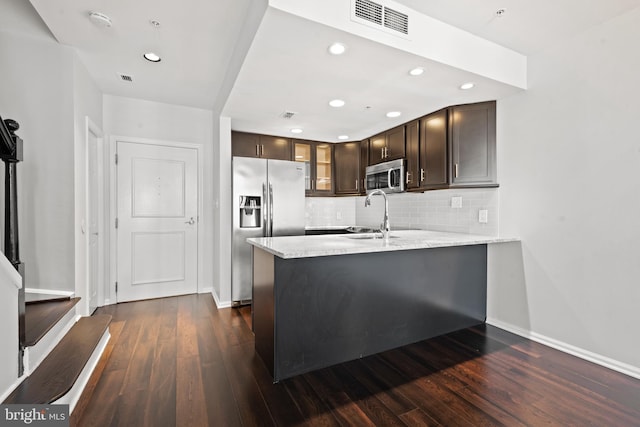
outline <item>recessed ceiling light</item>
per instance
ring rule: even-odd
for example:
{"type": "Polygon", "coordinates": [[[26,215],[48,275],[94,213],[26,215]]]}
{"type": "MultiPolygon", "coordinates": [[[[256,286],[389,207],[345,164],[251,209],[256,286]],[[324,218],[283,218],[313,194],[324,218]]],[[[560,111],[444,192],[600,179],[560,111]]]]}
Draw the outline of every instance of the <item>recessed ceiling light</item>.
{"type": "Polygon", "coordinates": [[[161,60],[161,58],[156,54],[152,52],[148,52],[143,55],[143,56],[145,59],[151,62],[160,62],[161,60]]]}
{"type": "Polygon", "coordinates": [[[337,42],[332,44],[331,44],[328,49],[331,54],[335,55],[339,55],[343,54],[346,50],[346,45],[345,45],[341,43],[337,42]]]}
{"type": "Polygon", "coordinates": [[[89,19],[95,24],[99,26],[106,27],[108,27],[107,28],[112,26],[112,22],[110,18],[106,15],[98,12],[90,12],[89,15],[89,19]]]}
{"type": "Polygon", "coordinates": [[[330,106],[338,108],[344,106],[346,102],[340,99],[333,99],[335,100],[331,100],[329,103],[330,106]]]}
{"type": "Polygon", "coordinates": [[[460,89],[465,90],[467,90],[472,88],[476,85],[472,82],[468,82],[463,84],[460,86],[460,89]]]}
{"type": "Polygon", "coordinates": [[[299,128],[294,128],[290,130],[291,132],[295,134],[299,134],[303,132],[303,130],[299,128]]]}
{"type": "Polygon", "coordinates": [[[349,136],[347,135],[342,135],[338,136],[338,139],[341,140],[345,140],[349,139],[349,136]]]}
{"type": "Polygon", "coordinates": [[[400,116],[401,114],[401,112],[397,111],[392,111],[387,113],[386,112],[386,117],[391,118],[395,118],[400,116]]]}
{"type": "Polygon", "coordinates": [[[409,74],[413,76],[418,76],[423,74],[424,73],[424,69],[420,67],[418,67],[409,71],[409,74]]]}

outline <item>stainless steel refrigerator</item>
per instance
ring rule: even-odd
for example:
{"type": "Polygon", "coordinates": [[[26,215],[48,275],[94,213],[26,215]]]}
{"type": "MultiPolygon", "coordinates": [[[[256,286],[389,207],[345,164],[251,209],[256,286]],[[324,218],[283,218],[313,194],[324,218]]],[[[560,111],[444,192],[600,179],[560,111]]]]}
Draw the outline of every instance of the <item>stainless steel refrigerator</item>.
{"type": "Polygon", "coordinates": [[[252,299],[252,255],[251,246],[246,242],[246,238],[294,235],[305,235],[305,178],[304,163],[289,161],[240,157],[233,157],[233,213],[232,276],[232,300],[235,305],[247,303],[252,299]]]}

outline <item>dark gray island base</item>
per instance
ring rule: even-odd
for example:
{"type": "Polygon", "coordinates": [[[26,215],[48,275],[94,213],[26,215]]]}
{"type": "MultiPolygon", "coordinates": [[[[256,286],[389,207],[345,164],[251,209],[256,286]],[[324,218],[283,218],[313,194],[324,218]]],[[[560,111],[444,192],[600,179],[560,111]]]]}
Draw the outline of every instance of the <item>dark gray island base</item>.
{"type": "Polygon", "coordinates": [[[477,245],[285,259],[253,246],[254,258],[253,320],[256,352],[265,363],[275,382],[300,374],[384,351],[482,323],[486,320],[487,244],[477,245]]]}

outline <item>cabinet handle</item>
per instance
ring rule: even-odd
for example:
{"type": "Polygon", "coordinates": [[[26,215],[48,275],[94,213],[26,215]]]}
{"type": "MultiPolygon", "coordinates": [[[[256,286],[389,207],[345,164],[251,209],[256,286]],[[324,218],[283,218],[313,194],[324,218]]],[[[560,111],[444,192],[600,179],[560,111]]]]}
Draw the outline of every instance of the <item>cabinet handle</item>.
{"type": "Polygon", "coordinates": [[[384,151],[384,147],[382,147],[381,150],[381,159],[384,159],[385,158],[384,151]]]}
{"type": "Polygon", "coordinates": [[[422,167],[420,174],[421,172],[420,178],[421,182],[425,181],[425,171],[422,167]]]}
{"type": "Polygon", "coordinates": [[[385,158],[388,158],[388,147],[386,147],[384,148],[385,158]]]}
{"type": "Polygon", "coordinates": [[[262,143],[260,146],[260,157],[264,157],[264,146],[262,143]]]}
{"type": "Polygon", "coordinates": [[[458,178],[459,172],[459,165],[460,164],[456,163],[454,169],[454,177],[457,178],[458,178]]]}
{"type": "Polygon", "coordinates": [[[357,178],[355,181],[356,186],[355,190],[356,188],[356,192],[359,191],[359,181],[357,178]]]}
{"type": "Polygon", "coordinates": [[[256,144],[256,157],[260,157],[259,146],[260,145],[256,144]]]}

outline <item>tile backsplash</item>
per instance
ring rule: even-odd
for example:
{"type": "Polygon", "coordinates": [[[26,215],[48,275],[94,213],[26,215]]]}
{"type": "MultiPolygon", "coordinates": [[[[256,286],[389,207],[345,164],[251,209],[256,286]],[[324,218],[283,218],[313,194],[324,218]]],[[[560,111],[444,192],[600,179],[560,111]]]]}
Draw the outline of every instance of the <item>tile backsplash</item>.
{"type": "MultiPolygon", "coordinates": [[[[423,193],[405,193],[388,195],[391,228],[412,228],[489,235],[498,235],[499,214],[498,210],[499,200],[499,189],[481,188],[483,189],[453,189],[430,191],[423,193]],[[478,219],[480,210],[488,210],[488,223],[480,223],[478,219]],[[453,197],[462,197],[462,208],[451,207],[453,197]]],[[[306,207],[306,225],[312,226],[356,225],[378,227],[382,221],[384,201],[382,196],[374,196],[370,207],[364,207],[365,197],[323,198],[307,198],[306,207]]]]}

